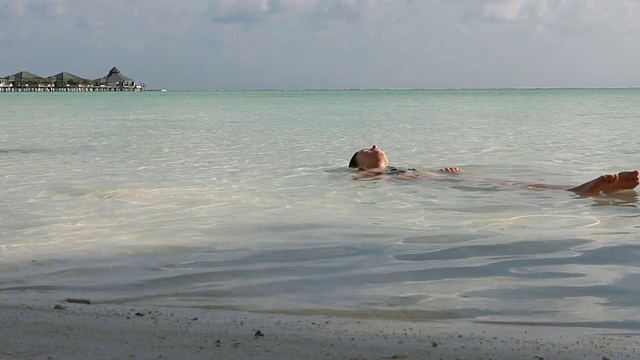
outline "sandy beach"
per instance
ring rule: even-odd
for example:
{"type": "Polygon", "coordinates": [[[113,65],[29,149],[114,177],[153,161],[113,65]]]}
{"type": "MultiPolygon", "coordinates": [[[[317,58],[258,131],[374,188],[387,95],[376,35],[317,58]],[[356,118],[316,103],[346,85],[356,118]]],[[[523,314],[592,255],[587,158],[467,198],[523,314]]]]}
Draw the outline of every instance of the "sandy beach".
{"type": "Polygon", "coordinates": [[[5,359],[302,359],[596,359],[635,359],[640,351],[639,334],[614,330],[541,326],[487,325],[456,321],[450,322],[419,322],[346,319],[326,316],[297,316],[253,313],[222,310],[71,303],[63,300],[57,303],[41,304],[4,303],[0,308],[0,358],[5,359]]]}

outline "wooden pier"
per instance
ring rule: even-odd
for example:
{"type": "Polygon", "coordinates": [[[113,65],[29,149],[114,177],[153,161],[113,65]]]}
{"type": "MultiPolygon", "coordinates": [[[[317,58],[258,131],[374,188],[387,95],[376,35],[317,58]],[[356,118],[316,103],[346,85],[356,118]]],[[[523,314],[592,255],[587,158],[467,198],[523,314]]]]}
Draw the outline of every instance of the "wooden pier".
{"type": "Polygon", "coordinates": [[[140,86],[132,88],[130,87],[6,87],[0,86],[0,92],[105,92],[128,91],[147,91],[146,86],[144,87],[140,86]]]}
{"type": "Polygon", "coordinates": [[[124,76],[117,67],[113,67],[106,76],[92,80],[74,75],[67,72],[62,72],[45,78],[26,71],[23,71],[0,79],[0,92],[103,92],[126,91],[146,91],[148,86],[144,83],[136,83],[134,79],[124,76]]]}

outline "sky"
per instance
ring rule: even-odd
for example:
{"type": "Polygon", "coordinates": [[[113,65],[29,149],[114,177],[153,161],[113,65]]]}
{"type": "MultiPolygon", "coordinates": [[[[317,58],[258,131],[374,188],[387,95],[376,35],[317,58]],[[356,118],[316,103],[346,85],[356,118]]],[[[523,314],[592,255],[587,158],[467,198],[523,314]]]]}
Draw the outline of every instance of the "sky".
{"type": "Polygon", "coordinates": [[[0,0],[0,78],[25,70],[45,77],[65,71],[91,79],[105,76],[114,65],[126,75],[153,88],[183,90],[210,89],[321,89],[384,88],[514,88],[563,87],[640,87],[640,0],[179,0],[0,0]]]}

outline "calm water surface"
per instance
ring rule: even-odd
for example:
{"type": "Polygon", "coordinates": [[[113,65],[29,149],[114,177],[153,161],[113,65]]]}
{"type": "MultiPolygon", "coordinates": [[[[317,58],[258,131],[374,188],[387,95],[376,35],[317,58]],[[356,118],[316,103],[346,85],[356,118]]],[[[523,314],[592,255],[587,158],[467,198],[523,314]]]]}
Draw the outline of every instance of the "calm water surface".
{"type": "Polygon", "coordinates": [[[308,91],[1,94],[0,126],[0,293],[3,298],[57,300],[82,296],[100,302],[192,306],[272,312],[422,320],[463,318],[475,321],[558,323],[593,327],[640,328],[640,208],[636,192],[586,198],[562,191],[526,189],[526,183],[578,184],[604,173],[640,168],[637,128],[640,117],[640,90],[563,90],[417,91],[308,91]],[[430,176],[410,181],[392,177],[380,180],[354,180],[347,164],[354,151],[375,144],[384,149],[393,165],[426,171],[445,166],[462,166],[464,174],[430,176]]]}

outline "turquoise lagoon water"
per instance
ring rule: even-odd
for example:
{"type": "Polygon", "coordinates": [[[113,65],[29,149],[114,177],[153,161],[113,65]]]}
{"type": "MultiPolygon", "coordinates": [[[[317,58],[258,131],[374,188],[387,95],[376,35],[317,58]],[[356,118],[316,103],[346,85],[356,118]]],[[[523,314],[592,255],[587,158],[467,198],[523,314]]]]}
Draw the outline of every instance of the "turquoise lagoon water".
{"type": "Polygon", "coordinates": [[[637,131],[640,118],[640,89],[561,90],[295,91],[2,94],[0,98],[0,194],[0,293],[4,299],[50,301],[79,296],[99,302],[237,309],[281,313],[342,315],[362,318],[427,320],[452,319],[514,323],[546,323],[640,329],[640,208],[636,192],[611,196],[581,197],[562,191],[528,189],[520,183],[578,184],[601,174],[640,168],[637,131]],[[464,174],[431,176],[409,181],[391,177],[379,180],[354,180],[347,164],[354,151],[375,144],[386,151],[392,165],[428,171],[444,166],[462,166],[464,174]]]}

